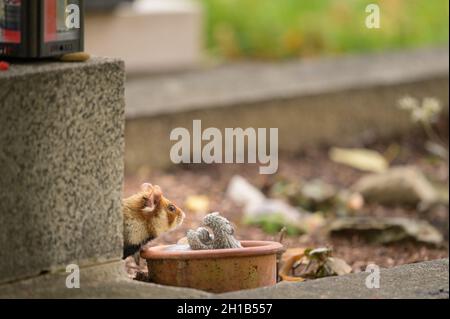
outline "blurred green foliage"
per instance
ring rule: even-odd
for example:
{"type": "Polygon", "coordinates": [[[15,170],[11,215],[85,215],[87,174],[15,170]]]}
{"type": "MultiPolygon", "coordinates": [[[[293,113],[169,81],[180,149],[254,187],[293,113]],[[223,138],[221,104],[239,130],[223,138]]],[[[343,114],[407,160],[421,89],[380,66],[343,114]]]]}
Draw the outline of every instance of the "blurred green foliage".
{"type": "Polygon", "coordinates": [[[356,52],[379,51],[391,49],[442,44],[448,43],[448,28],[449,0],[443,0],[198,0],[203,3],[206,17],[206,37],[208,49],[218,56],[228,58],[246,58],[273,59],[297,57],[305,57],[326,54],[337,54],[347,52],[356,52]],[[366,16],[365,7],[371,3],[379,4],[381,11],[381,29],[368,29],[365,25],[366,16]]]}
{"type": "Polygon", "coordinates": [[[262,214],[262,215],[250,218],[245,218],[243,222],[246,225],[251,225],[260,227],[265,233],[272,234],[276,234],[280,232],[283,227],[285,227],[287,235],[293,236],[300,235],[304,233],[304,231],[300,229],[296,226],[292,225],[285,221],[282,214],[276,213],[272,213],[268,214],[262,214]]]}

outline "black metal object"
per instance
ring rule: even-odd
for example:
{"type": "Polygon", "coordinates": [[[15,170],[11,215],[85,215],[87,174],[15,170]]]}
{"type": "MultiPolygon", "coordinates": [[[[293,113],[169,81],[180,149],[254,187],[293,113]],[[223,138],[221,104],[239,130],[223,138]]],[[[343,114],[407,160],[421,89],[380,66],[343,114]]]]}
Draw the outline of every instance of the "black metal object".
{"type": "Polygon", "coordinates": [[[69,53],[83,51],[84,49],[84,0],[0,0],[0,57],[25,58],[40,58],[58,56],[69,53]]]}

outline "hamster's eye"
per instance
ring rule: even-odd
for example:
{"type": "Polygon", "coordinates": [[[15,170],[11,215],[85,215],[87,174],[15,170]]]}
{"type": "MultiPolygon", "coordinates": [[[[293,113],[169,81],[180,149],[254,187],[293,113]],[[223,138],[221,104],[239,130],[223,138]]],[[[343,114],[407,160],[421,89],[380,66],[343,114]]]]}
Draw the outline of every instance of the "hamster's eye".
{"type": "Polygon", "coordinates": [[[168,210],[173,213],[174,212],[176,211],[176,207],[172,204],[171,203],[168,207],[168,210]]]}

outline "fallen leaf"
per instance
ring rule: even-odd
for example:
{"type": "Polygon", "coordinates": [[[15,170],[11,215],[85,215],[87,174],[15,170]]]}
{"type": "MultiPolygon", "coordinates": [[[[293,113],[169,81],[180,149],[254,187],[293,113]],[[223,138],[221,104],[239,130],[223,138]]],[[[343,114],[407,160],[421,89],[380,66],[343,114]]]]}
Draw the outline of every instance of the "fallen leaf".
{"type": "Polygon", "coordinates": [[[305,256],[303,252],[298,254],[289,256],[283,264],[280,271],[279,270],[279,275],[283,281],[294,282],[301,282],[305,280],[304,278],[289,275],[295,263],[299,261],[305,256]]]}
{"type": "Polygon", "coordinates": [[[389,164],[385,158],[379,153],[375,151],[366,149],[354,149],[332,148],[329,153],[329,156],[332,161],[342,164],[364,171],[380,173],[388,170],[389,164]]]}
{"type": "Polygon", "coordinates": [[[328,257],[325,262],[323,266],[318,270],[316,274],[317,278],[332,276],[339,276],[351,273],[352,269],[343,259],[341,259],[333,257],[328,257]]]}
{"type": "Polygon", "coordinates": [[[308,249],[305,251],[305,255],[311,260],[325,261],[328,257],[330,257],[332,253],[332,249],[327,247],[319,247],[321,248],[312,249],[308,249]]]}
{"type": "Polygon", "coordinates": [[[60,61],[65,62],[84,62],[90,59],[90,54],[89,54],[85,52],[77,52],[75,53],[70,53],[63,55],[60,57],[60,61]]]}
{"type": "Polygon", "coordinates": [[[188,196],[185,202],[185,205],[186,209],[194,213],[199,214],[205,214],[209,212],[210,202],[208,197],[206,196],[188,196]]]}
{"type": "Polygon", "coordinates": [[[338,258],[332,257],[332,249],[326,247],[314,248],[316,249],[308,248],[295,248],[286,250],[282,257],[282,266],[279,275],[283,281],[294,282],[300,282],[305,280],[331,276],[338,276],[350,273],[353,269],[343,260],[338,258]]]}
{"type": "Polygon", "coordinates": [[[281,261],[283,262],[283,263],[287,261],[287,259],[291,258],[293,256],[299,255],[303,255],[305,251],[305,248],[289,248],[283,253],[281,261]]]}

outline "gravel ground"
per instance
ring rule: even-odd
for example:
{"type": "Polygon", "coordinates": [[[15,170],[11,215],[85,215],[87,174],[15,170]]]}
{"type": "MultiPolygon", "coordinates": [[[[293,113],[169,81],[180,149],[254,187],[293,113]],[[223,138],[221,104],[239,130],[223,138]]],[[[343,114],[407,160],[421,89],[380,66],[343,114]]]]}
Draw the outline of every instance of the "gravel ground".
{"type": "MultiPolygon", "coordinates": [[[[126,177],[125,182],[124,195],[127,196],[138,190],[140,184],[145,181],[160,185],[166,197],[183,208],[186,198],[191,195],[207,195],[210,200],[210,211],[219,211],[237,226],[237,239],[273,240],[275,236],[266,234],[260,228],[241,225],[242,210],[229,201],[225,196],[225,191],[232,175],[239,174],[264,191],[275,181],[282,177],[291,180],[309,180],[319,178],[338,187],[347,188],[366,173],[328,160],[328,146],[310,147],[295,155],[280,154],[278,174],[271,176],[258,175],[258,167],[254,165],[200,165],[180,166],[168,171],[152,170],[144,166],[136,175],[126,177]]],[[[314,234],[286,237],[283,243],[287,247],[316,247],[327,246],[333,248],[334,256],[344,259],[352,268],[354,272],[362,271],[370,262],[388,268],[398,265],[448,257],[448,224],[449,220],[448,207],[442,207],[426,213],[420,213],[413,208],[397,207],[386,207],[372,204],[364,207],[359,214],[371,216],[393,216],[426,219],[444,234],[445,242],[442,247],[430,247],[422,244],[407,242],[388,245],[377,245],[368,243],[356,237],[346,238],[331,238],[319,232],[314,234]]],[[[392,165],[410,164],[419,166],[431,179],[448,184],[448,163],[429,156],[423,149],[420,137],[412,136],[387,142],[366,143],[354,147],[368,147],[375,149],[392,158],[392,165]]],[[[172,244],[185,235],[186,230],[198,227],[202,217],[186,211],[188,216],[182,227],[157,239],[147,245],[172,244]]],[[[141,270],[145,270],[145,262],[141,261],[141,270]]],[[[129,266],[134,268],[130,261],[129,266]]]]}

